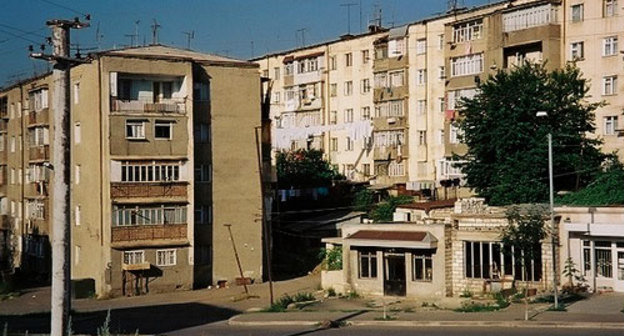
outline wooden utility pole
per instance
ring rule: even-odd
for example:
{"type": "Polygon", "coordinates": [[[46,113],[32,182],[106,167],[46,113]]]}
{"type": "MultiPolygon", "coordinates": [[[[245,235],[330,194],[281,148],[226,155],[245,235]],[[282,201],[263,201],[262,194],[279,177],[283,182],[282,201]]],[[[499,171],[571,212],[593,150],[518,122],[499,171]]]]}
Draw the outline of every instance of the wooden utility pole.
{"type": "Polygon", "coordinates": [[[244,277],[242,268],[241,264],[235,243],[233,235],[231,229],[231,224],[224,224],[225,227],[227,227],[232,244],[234,252],[235,257],[239,271],[240,276],[244,287],[245,293],[249,297],[249,293],[245,277],[244,277]]]}
{"type": "Polygon", "coordinates": [[[31,57],[51,61],[53,65],[52,80],[53,80],[52,97],[53,124],[55,131],[53,145],[52,167],[53,171],[52,210],[52,281],[51,304],[51,336],[68,336],[71,304],[70,235],[70,191],[69,187],[71,174],[70,165],[70,67],[78,61],[69,57],[70,51],[70,29],[77,29],[88,27],[89,23],[81,23],[77,17],[75,20],[50,20],[45,23],[52,28],[52,36],[53,54],[32,53],[31,57]]]}
{"type": "Polygon", "coordinates": [[[274,305],[274,297],[272,275],[272,266],[271,249],[272,241],[271,230],[269,229],[268,222],[266,218],[267,210],[266,212],[265,191],[265,187],[264,172],[262,162],[263,162],[261,146],[262,145],[261,136],[258,132],[262,132],[262,126],[260,126],[255,128],[256,150],[257,148],[258,166],[260,179],[262,212],[261,216],[263,228],[264,242],[263,241],[265,255],[267,266],[267,273],[269,285],[270,300],[270,304],[274,305]]]}

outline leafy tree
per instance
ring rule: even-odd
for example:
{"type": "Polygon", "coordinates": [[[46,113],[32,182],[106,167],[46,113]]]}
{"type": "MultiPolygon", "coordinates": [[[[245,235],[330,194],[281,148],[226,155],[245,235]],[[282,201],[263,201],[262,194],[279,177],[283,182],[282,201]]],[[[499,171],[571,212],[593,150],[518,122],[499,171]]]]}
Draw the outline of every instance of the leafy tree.
{"type": "Polygon", "coordinates": [[[397,206],[403,204],[407,204],[413,202],[413,198],[409,196],[391,196],[386,200],[378,204],[370,211],[369,215],[371,219],[375,222],[379,222],[392,221],[394,212],[397,206]]]}
{"type": "Polygon", "coordinates": [[[565,195],[558,200],[558,203],[569,205],[584,206],[604,206],[620,204],[624,204],[624,165],[615,158],[608,162],[604,171],[600,172],[594,181],[585,188],[576,192],[565,195]]]}
{"type": "Polygon", "coordinates": [[[371,190],[367,189],[362,189],[356,193],[353,202],[354,210],[367,212],[372,209],[375,199],[374,194],[371,190]]]}
{"type": "Polygon", "coordinates": [[[548,156],[547,133],[553,133],[554,186],[556,190],[576,190],[588,184],[599,169],[606,156],[599,151],[601,140],[588,138],[586,134],[595,130],[594,111],[604,103],[590,103],[585,100],[589,89],[588,83],[576,66],[569,65],[562,69],[548,71],[544,65],[526,62],[510,70],[500,70],[481,84],[478,93],[473,99],[461,99],[460,117],[457,125],[463,134],[462,138],[468,149],[466,155],[456,155],[456,159],[467,160],[461,166],[467,178],[467,184],[492,205],[545,202],[548,198],[548,156]],[[547,111],[548,117],[536,117],[537,111],[547,111]]]}
{"type": "MultiPolygon", "coordinates": [[[[527,206],[513,206],[507,209],[506,214],[508,224],[504,229],[501,236],[502,243],[506,246],[512,247],[514,251],[512,255],[516,263],[521,265],[525,275],[525,279],[529,278],[528,273],[529,265],[541,252],[541,242],[546,236],[546,230],[544,226],[544,219],[546,218],[547,210],[544,206],[536,205],[529,205],[527,206]]],[[[525,288],[525,319],[528,319],[528,308],[526,307],[528,294],[528,285],[525,288]]],[[[511,249],[505,249],[505,251],[511,251],[511,249]]]]}
{"type": "Polygon", "coordinates": [[[308,150],[302,149],[293,151],[277,153],[276,160],[278,183],[279,188],[301,188],[326,186],[331,185],[332,181],[345,179],[345,177],[338,173],[328,162],[323,159],[323,151],[312,149],[308,150]]]}

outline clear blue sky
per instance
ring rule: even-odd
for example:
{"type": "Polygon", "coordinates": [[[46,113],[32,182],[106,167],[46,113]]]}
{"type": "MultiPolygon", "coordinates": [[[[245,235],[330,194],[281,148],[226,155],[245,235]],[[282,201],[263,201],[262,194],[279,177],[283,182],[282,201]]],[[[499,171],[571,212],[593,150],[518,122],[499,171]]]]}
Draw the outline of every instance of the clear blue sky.
{"type": "MultiPolygon", "coordinates": [[[[347,8],[340,5],[347,3],[362,4],[362,26],[366,27],[376,4],[382,8],[384,26],[403,24],[442,12],[446,9],[447,0],[219,0],[73,0],[3,0],[0,13],[0,87],[16,76],[26,77],[32,75],[34,71],[45,71],[47,64],[29,59],[27,50],[28,44],[41,44],[49,33],[44,21],[54,18],[71,18],[82,13],[91,13],[91,28],[73,32],[72,43],[78,42],[83,48],[97,48],[96,35],[98,24],[101,37],[100,48],[106,49],[130,44],[130,38],[124,35],[135,34],[135,21],[139,20],[139,42],[151,42],[151,26],[155,18],[162,27],[159,31],[159,43],[186,47],[186,37],[182,32],[195,30],[195,37],[191,44],[192,49],[246,59],[271,52],[301,46],[301,34],[296,31],[305,27],[305,43],[310,44],[332,39],[347,32],[347,8]]],[[[351,11],[351,33],[360,32],[360,6],[352,6],[351,11]]],[[[486,0],[458,0],[467,7],[494,2],[486,0]]]]}

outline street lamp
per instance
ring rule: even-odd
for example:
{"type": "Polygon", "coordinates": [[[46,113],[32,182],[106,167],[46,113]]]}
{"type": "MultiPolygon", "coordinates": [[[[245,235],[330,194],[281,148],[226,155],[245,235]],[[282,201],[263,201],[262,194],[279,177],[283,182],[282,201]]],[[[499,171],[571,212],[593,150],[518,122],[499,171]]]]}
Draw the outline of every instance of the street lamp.
{"type": "MultiPolygon", "coordinates": [[[[552,258],[553,274],[554,302],[554,306],[556,310],[558,307],[558,299],[557,278],[558,274],[557,265],[556,245],[557,241],[556,236],[559,234],[555,231],[554,212],[554,193],[553,170],[552,141],[552,134],[550,131],[547,136],[548,142],[548,151],[549,173],[549,205],[550,209],[551,231],[552,258]]],[[[542,118],[548,117],[548,113],[544,111],[538,111],[535,117],[542,118]]]]}

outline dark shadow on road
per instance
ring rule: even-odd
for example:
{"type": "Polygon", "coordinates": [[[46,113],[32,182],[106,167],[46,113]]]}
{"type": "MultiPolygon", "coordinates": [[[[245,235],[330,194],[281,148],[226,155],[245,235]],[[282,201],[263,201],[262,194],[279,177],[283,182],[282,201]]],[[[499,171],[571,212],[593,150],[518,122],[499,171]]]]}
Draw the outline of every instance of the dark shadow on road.
{"type": "Polygon", "coordinates": [[[301,336],[311,334],[323,330],[331,329],[335,328],[339,328],[344,325],[342,324],[349,319],[365,313],[369,310],[362,310],[346,315],[333,321],[325,321],[320,323],[321,325],[312,329],[299,332],[292,334],[284,335],[287,336],[301,336]]]}
{"type": "MultiPolygon", "coordinates": [[[[110,328],[111,334],[134,334],[137,329],[142,334],[157,334],[225,320],[241,312],[235,310],[197,303],[184,303],[119,309],[111,310],[110,328]]],[[[14,316],[0,316],[0,325],[7,323],[9,332],[23,333],[27,331],[31,333],[50,333],[50,313],[45,313],[14,316]]],[[[102,326],[107,314],[106,310],[92,312],[76,313],[72,314],[72,327],[74,334],[86,334],[95,335],[97,328],[102,326]]]]}

